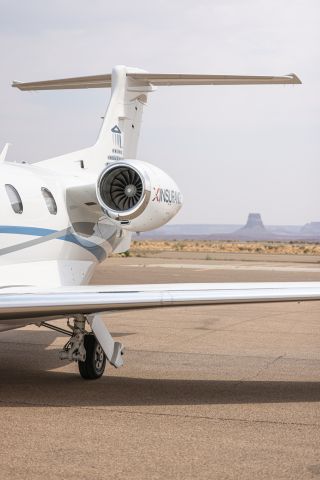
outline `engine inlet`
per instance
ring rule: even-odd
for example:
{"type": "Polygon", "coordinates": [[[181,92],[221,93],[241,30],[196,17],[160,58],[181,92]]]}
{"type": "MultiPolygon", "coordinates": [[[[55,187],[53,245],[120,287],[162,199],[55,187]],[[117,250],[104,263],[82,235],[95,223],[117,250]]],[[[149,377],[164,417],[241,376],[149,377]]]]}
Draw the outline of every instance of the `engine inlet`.
{"type": "Polygon", "coordinates": [[[143,195],[143,182],[138,172],[130,166],[120,165],[122,166],[115,166],[109,170],[107,170],[100,180],[99,187],[99,191],[101,199],[107,207],[116,212],[124,212],[133,209],[140,201],[143,195]]]}

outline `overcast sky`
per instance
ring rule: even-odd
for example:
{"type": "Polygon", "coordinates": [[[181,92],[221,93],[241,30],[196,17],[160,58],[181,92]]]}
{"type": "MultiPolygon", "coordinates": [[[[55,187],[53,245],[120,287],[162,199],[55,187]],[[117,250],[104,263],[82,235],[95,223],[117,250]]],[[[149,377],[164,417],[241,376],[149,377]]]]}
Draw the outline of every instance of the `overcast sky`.
{"type": "Polygon", "coordinates": [[[109,91],[100,89],[82,91],[23,93],[11,88],[10,84],[13,79],[24,81],[88,74],[109,73],[113,65],[122,64],[141,67],[151,72],[233,74],[279,74],[296,73],[304,83],[300,86],[238,86],[174,87],[160,88],[150,95],[149,104],[145,112],[137,158],[155,163],[174,177],[184,194],[184,206],[174,223],[244,223],[249,212],[261,212],[265,224],[302,224],[320,219],[320,0],[174,0],[109,2],[105,0],[27,0],[0,0],[0,143],[12,142],[9,159],[16,161],[37,161],[87,146],[95,141],[109,97],[109,91]]]}

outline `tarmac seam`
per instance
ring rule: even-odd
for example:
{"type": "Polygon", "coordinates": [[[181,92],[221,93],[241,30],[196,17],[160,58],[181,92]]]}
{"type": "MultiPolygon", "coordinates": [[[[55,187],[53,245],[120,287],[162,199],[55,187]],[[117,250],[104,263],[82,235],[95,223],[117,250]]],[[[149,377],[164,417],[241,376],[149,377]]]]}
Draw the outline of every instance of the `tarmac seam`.
{"type": "MultiPolygon", "coordinates": [[[[126,352],[145,353],[167,354],[186,355],[204,356],[223,357],[230,357],[256,359],[262,359],[275,358],[270,356],[250,355],[244,355],[224,354],[212,353],[190,352],[177,352],[173,351],[143,350],[134,349],[130,348],[126,348],[126,352]]],[[[315,362],[313,361],[320,362],[320,357],[318,360],[317,358],[293,357],[282,355],[284,359],[297,361],[298,360],[309,361],[315,362]]]]}
{"type": "MultiPolygon", "coordinates": [[[[315,256],[309,255],[308,259],[297,259],[295,254],[266,254],[271,258],[265,260],[250,258],[245,259],[237,258],[235,257],[240,254],[236,252],[198,252],[204,255],[217,255],[215,254],[222,255],[228,254],[226,255],[234,256],[234,258],[226,258],[228,257],[221,258],[217,257],[211,259],[211,262],[234,262],[235,258],[236,258],[237,262],[242,263],[248,262],[249,263],[253,262],[265,264],[280,263],[286,264],[287,263],[297,263],[307,265],[312,264],[316,264],[320,263],[319,256],[317,255],[315,256]],[[285,255],[289,257],[279,260],[273,257],[272,259],[273,255],[285,255]]],[[[168,260],[172,262],[176,262],[177,258],[172,258],[172,256],[159,256],[153,255],[147,256],[143,257],[148,260],[158,259],[163,260],[168,260]]],[[[187,258],[181,257],[177,259],[183,260],[186,262],[191,262],[195,260],[205,260],[205,258],[199,258],[195,256],[191,258],[187,258]]],[[[142,258],[132,255],[132,260],[138,258],[142,258]]],[[[114,266],[117,267],[120,262],[114,262],[114,266]]],[[[143,266],[148,264],[148,262],[139,264],[143,266]]],[[[173,251],[168,253],[178,253],[173,251]]],[[[243,255],[251,255],[249,253],[243,255]]],[[[191,253],[186,251],[185,253],[191,253]]],[[[112,262],[109,260],[110,264],[112,262]]]]}
{"type": "MultiPolygon", "coordinates": [[[[105,410],[109,412],[121,414],[130,414],[144,416],[169,417],[174,418],[196,419],[207,420],[218,422],[237,422],[249,424],[261,424],[285,426],[312,427],[320,428],[320,424],[297,422],[289,422],[265,420],[251,420],[229,417],[213,417],[202,415],[193,415],[164,413],[150,412],[141,412],[133,410],[122,410],[98,407],[78,406],[72,406],[82,410],[98,411],[96,410],[105,410]]],[[[0,400],[0,404],[23,406],[58,408],[69,408],[72,407],[61,404],[56,404],[27,402],[11,401],[0,400]]]]}
{"type": "MultiPolygon", "coordinates": [[[[316,424],[299,422],[283,422],[279,421],[259,420],[253,420],[241,419],[229,417],[213,417],[198,415],[189,415],[169,414],[163,413],[145,412],[141,412],[129,410],[109,410],[107,411],[111,411],[114,413],[130,413],[138,415],[160,416],[164,416],[191,419],[199,419],[215,421],[230,422],[240,422],[249,424],[254,423],[262,424],[266,424],[286,426],[298,426],[315,427],[320,428],[320,424],[316,424]]],[[[91,410],[93,407],[83,407],[91,410]]]]}

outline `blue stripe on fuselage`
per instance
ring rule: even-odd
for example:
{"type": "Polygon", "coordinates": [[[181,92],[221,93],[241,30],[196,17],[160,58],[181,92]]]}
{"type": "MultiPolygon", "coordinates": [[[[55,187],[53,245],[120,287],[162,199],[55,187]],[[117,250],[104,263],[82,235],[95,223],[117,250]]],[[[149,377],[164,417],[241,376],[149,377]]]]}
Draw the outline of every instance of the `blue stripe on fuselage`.
{"type": "MultiPolygon", "coordinates": [[[[54,239],[66,241],[77,245],[85,249],[95,256],[100,263],[106,258],[106,253],[104,249],[100,246],[88,240],[83,238],[79,239],[78,236],[71,232],[69,228],[61,231],[61,235],[54,238],[48,238],[48,241],[54,239]]],[[[42,237],[50,236],[54,234],[59,234],[59,231],[44,228],[20,226],[0,225],[0,233],[13,234],[17,234],[33,236],[42,237]]],[[[17,247],[21,245],[20,243],[17,247]]]]}

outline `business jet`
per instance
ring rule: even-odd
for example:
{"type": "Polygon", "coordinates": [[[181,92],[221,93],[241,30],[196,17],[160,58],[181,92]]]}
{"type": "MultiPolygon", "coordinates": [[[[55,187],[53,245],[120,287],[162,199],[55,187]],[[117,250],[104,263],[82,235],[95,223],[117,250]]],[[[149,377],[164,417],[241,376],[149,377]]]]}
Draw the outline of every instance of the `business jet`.
{"type": "Polygon", "coordinates": [[[151,74],[136,68],[116,65],[111,74],[22,83],[14,81],[12,86],[22,91],[111,87],[111,98],[97,141],[93,146],[34,164],[9,162],[6,158],[9,145],[4,146],[0,159],[0,332],[33,324],[45,327],[67,335],[68,339],[59,358],[77,362],[83,379],[96,379],[102,376],[107,362],[117,368],[123,365],[124,345],[114,340],[100,314],[120,310],[197,305],[320,300],[320,282],[304,283],[237,283],[125,285],[92,286],[88,285],[96,266],[111,254],[129,250],[132,233],[148,231],[164,225],[178,213],[182,204],[182,194],[174,180],[158,167],[147,162],[136,159],[136,155],[143,108],[147,103],[148,94],[159,86],[208,85],[300,84],[300,79],[294,74],[279,76],[251,76],[180,74],[151,74]],[[54,323],[59,319],[66,319],[65,329],[54,323]]]}

